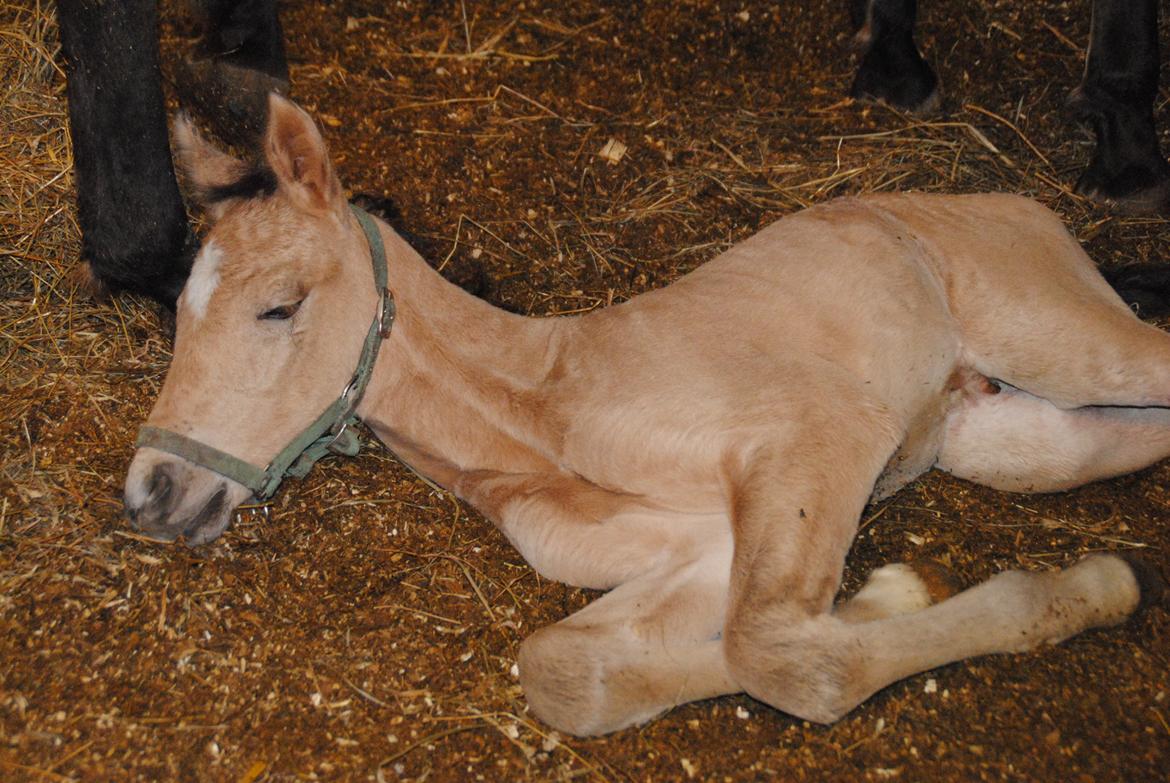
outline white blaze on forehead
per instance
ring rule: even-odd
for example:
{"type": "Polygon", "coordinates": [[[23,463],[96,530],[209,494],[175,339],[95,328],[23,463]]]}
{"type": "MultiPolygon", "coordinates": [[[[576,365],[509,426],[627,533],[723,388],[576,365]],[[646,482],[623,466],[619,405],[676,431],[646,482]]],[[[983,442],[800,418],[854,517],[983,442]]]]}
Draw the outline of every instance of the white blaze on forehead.
{"type": "Polygon", "coordinates": [[[209,241],[202,248],[196,257],[189,277],[182,294],[184,304],[194,318],[202,318],[206,313],[208,302],[220,282],[219,268],[223,254],[221,249],[213,241],[209,241]]]}

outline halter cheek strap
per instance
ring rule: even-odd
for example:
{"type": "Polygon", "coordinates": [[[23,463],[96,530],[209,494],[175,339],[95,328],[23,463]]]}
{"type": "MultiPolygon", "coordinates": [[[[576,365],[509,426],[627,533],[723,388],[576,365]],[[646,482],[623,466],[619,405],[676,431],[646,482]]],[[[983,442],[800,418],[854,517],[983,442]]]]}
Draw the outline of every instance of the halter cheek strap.
{"type": "Polygon", "coordinates": [[[319,459],[329,454],[353,456],[360,452],[359,440],[350,427],[358,421],[355,412],[371,377],[381,343],[390,333],[395,316],[395,303],[387,285],[387,267],[384,244],[374,219],[355,205],[349,207],[361,226],[370,249],[376,288],[379,294],[379,308],[366,336],[356,370],[340,396],[276,455],[266,468],[259,467],[199,441],[166,429],[149,426],[140,427],[136,447],[150,447],[175,455],[239,483],[250,489],[258,500],[265,500],[273,496],[285,476],[304,477],[319,459]]]}

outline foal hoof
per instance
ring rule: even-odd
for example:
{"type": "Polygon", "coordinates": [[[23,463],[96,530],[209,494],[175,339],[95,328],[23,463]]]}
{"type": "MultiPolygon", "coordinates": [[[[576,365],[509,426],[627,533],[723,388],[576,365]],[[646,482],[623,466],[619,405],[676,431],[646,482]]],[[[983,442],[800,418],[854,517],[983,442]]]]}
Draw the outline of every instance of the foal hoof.
{"type": "Polygon", "coordinates": [[[951,571],[936,561],[921,559],[911,561],[907,564],[912,568],[927,590],[933,603],[940,603],[962,591],[963,587],[951,571]]]}
{"type": "Polygon", "coordinates": [[[176,90],[183,105],[208,122],[214,132],[228,144],[249,149],[256,145],[266,126],[267,118],[268,94],[273,91],[286,96],[289,88],[288,81],[254,69],[242,67],[219,59],[187,59],[180,62],[176,71],[176,90]]]}

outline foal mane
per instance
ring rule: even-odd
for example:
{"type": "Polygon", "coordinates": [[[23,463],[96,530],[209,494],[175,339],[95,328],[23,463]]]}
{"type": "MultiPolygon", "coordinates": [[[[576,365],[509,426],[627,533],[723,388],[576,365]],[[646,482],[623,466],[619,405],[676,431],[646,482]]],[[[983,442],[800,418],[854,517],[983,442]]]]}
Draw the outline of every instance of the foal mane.
{"type": "Polygon", "coordinates": [[[254,162],[249,164],[236,179],[225,184],[210,186],[200,193],[200,199],[205,206],[212,206],[226,201],[238,199],[246,200],[271,197],[277,190],[277,180],[275,172],[266,163],[254,162]]]}

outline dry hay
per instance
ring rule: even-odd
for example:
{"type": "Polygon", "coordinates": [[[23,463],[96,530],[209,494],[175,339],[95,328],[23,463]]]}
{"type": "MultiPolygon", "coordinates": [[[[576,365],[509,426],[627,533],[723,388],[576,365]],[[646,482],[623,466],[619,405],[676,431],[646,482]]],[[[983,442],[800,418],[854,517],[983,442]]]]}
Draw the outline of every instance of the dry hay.
{"type": "MultiPolygon", "coordinates": [[[[921,675],[888,689],[834,727],[809,727],[738,696],[683,707],[647,727],[598,740],[561,739],[530,718],[512,671],[517,643],[531,630],[583,606],[593,595],[540,580],[477,514],[375,450],[349,463],[326,463],[267,507],[244,514],[222,542],[198,552],[138,540],[120,520],[119,490],[136,426],[148,411],[169,360],[169,325],[150,304],[128,298],[94,304],[72,282],[79,244],[54,23],[45,6],[0,4],[0,395],[0,777],[6,780],[568,780],[779,780],[1152,779],[1170,766],[1168,617],[1157,609],[1135,624],[1031,655],[979,660],[921,675]]],[[[1065,127],[1060,91],[1074,83],[1088,23],[1054,3],[1027,11],[932,3],[923,22],[949,92],[967,101],[930,121],[838,100],[848,79],[841,20],[826,11],[747,2],[731,11],[680,0],[631,9],[624,4],[533,5],[307,4],[285,9],[297,97],[321,117],[347,185],[394,196],[430,258],[452,278],[478,280],[495,303],[532,314],[583,312],[664,284],[780,215],[839,194],[913,188],[938,191],[1005,190],[1030,194],[1059,210],[1104,264],[1159,259],[1168,249],[1164,221],[1108,217],[1068,191],[1088,144],[1065,127]],[[979,71],[1000,62],[996,80],[979,71]]],[[[944,562],[970,582],[1005,566],[1052,567],[1095,549],[1141,548],[1166,568],[1167,468],[1054,498],[1012,498],[932,475],[867,513],[846,584],[882,563],[917,555],[944,562]]],[[[186,45],[184,23],[167,10],[163,50],[170,59],[186,45]]]]}

